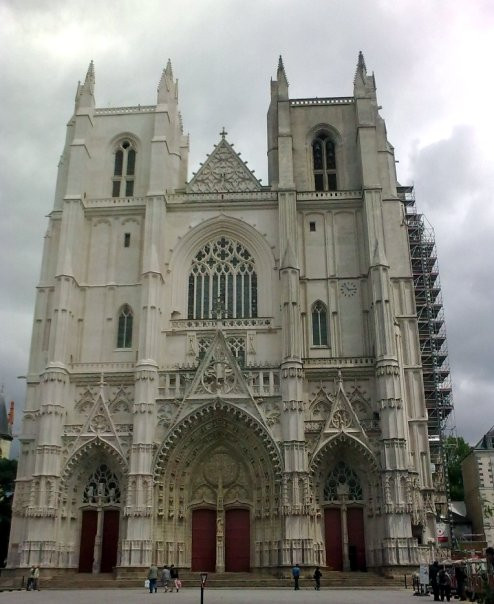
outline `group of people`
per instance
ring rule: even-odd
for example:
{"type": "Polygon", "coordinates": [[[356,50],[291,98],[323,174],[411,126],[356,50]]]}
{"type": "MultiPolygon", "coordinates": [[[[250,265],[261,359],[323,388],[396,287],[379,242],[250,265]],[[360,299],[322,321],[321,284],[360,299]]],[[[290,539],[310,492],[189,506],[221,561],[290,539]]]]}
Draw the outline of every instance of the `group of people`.
{"type": "MultiPolygon", "coordinates": [[[[294,582],[294,590],[299,590],[300,588],[299,582],[300,578],[301,570],[299,564],[295,564],[292,569],[292,575],[294,582]]],[[[314,589],[320,591],[320,585],[322,574],[318,565],[314,572],[313,577],[315,584],[314,589]]]]}
{"type": "Polygon", "coordinates": [[[172,564],[171,566],[166,565],[160,570],[157,565],[153,564],[149,569],[147,578],[149,590],[149,593],[157,593],[158,582],[159,578],[161,581],[161,585],[164,589],[164,592],[173,591],[179,592],[182,585],[179,576],[178,569],[172,564]]]}

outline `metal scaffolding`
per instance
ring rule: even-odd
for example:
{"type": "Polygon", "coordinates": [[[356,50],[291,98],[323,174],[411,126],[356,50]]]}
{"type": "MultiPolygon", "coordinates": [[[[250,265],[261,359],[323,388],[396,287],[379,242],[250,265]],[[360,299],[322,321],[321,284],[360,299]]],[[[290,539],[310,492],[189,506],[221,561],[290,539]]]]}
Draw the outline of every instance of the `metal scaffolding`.
{"type": "Polygon", "coordinates": [[[416,308],[423,375],[425,400],[428,413],[428,431],[431,459],[433,466],[433,477],[436,494],[436,508],[438,517],[449,521],[449,483],[446,469],[447,465],[445,439],[451,429],[447,421],[453,409],[452,393],[442,299],[434,232],[424,215],[417,212],[413,186],[400,186],[397,193],[405,208],[405,217],[408,233],[412,275],[414,284],[416,308]]]}

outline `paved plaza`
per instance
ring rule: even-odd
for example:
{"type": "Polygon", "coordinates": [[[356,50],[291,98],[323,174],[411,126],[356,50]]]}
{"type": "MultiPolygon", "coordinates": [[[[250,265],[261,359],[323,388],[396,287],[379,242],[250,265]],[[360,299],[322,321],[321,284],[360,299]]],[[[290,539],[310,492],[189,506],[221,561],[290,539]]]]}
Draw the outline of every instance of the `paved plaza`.
{"type": "MultiPolygon", "coordinates": [[[[206,589],[204,593],[204,604],[288,604],[292,603],[303,604],[321,603],[328,604],[399,604],[416,600],[411,589],[384,590],[376,589],[322,589],[319,593],[311,588],[303,588],[298,592],[288,589],[254,589],[248,590],[206,589]]],[[[186,588],[177,593],[166,593],[162,591],[151,595],[143,589],[85,590],[49,590],[37,592],[16,591],[0,593],[0,604],[129,604],[133,603],[145,604],[149,599],[149,604],[200,604],[200,589],[186,588]]],[[[430,603],[431,598],[419,598],[420,602],[430,603]]]]}

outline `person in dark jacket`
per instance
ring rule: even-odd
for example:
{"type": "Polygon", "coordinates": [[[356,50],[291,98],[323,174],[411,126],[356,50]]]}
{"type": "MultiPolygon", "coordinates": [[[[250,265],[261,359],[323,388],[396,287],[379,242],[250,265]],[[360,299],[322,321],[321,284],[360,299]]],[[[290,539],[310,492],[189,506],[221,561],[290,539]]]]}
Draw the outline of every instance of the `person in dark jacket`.
{"type": "Polygon", "coordinates": [[[429,570],[429,578],[431,586],[433,591],[434,597],[434,601],[439,601],[439,587],[438,576],[440,568],[438,562],[435,560],[429,570]]]}
{"type": "Polygon", "coordinates": [[[317,566],[314,572],[313,579],[314,577],[315,583],[315,590],[320,590],[320,582],[322,575],[322,574],[319,567],[317,566]]]}
{"type": "Polygon", "coordinates": [[[450,601],[451,593],[451,579],[447,571],[444,568],[439,571],[438,578],[439,587],[440,593],[440,598],[443,602],[445,597],[448,602],[450,601]]]}

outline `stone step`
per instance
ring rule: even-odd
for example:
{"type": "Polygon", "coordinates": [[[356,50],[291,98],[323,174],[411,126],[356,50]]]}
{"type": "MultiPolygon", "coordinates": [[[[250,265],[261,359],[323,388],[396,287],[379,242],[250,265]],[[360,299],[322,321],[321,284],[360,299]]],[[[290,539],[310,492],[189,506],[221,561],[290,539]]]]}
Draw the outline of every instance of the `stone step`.
{"type": "MultiPolygon", "coordinates": [[[[89,589],[104,588],[108,589],[123,588],[144,588],[145,572],[138,576],[116,577],[112,574],[98,574],[67,572],[61,575],[55,575],[51,577],[42,577],[43,588],[62,589],[89,589]]],[[[293,584],[289,575],[280,578],[263,574],[245,573],[208,573],[207,587],[212,588],[254,589],[258,588],[271,589],[290,588],[293,584]]],[[[321,583],[322,588],[336,588],[340,587],[363,588],[375,587],[384,588],[405,587],[404,576],[391,578],[372,573],[325,571],[321,583]]],[[[180,577],[184,588],[199,588],[200,584],[199,573],[193,573],[186,571],[180,571],[180,577]]],[[[310,575],[302,576],[300,582],[301,586],[305,588],[313,585],[313,580],[310,575]]],[[[161,592],[162,588],[158,583],[158,587],[161,592]]]]}

